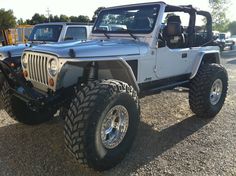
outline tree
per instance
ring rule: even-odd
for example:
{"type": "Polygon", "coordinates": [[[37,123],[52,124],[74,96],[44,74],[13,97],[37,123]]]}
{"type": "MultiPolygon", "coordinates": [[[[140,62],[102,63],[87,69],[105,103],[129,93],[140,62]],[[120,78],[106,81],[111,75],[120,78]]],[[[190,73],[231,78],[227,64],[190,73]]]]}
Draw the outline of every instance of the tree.
{"type": "Polygon", "coordinates": [[[60,15],[60,22],[69,22],[69,17],[65,15],[60,15]]]}
{"type": "Polygon", "coordinates": [[[70,16],[69,18],[71,22],[77,22],[78,21],[78,17],[74,16],[70,16]]]}
{"type": "Polygon", "coordinates": [[[16,19],[14,15],[12,10],[7,10],[7,11],[4,9],[0,9],[0,30],[8,29],[11,28],[15,27],[16,23],[16,19]]]}
{"type": "Polygon", "coordinates": [[[25,23],[22,18],[21,18],[17,20],[17,24],[20,25],[26,24],[25,23]]]}
{"type": "Polygon", "coordinates": [[[90,20],[88,16],[80,15],[78,17],[78,22],[85,23],[89,23],[90,21],[90,20]]]}
{"type": "Polygon", "coordinates": [[[236,35],[236,21],[234,21],[230,23],[229,26],[229,31],[230,31],[232,35],[236,35]]]}
{"type": "Polygon", "coordinates": [[[35,25],[36,24],[48,22],[48,20],[45,15],[41,15],[37,13],[35,13],[31,20],[27,21],[28,22],[30,23],[28,24],[35,25]]]}
{"type": "Polygon", "coordinates": [[[105,9],[105,7],[99,7],[94,13],[93,17],[92,18],[92,22],[94,23],[98,16],[101,10],[105,9]]]}
{"type": "Polygon", "coordinates": [[[56,15],[57,16],[54,16],[53,20],[54,18],[54,22],[60,22],[60,17],[56,15]]]}
{"type": "Polygon", "coordinates": [[[229,7],[228,4],[230,4],[230,0],[209,0],[210,8],[211,8],[211,12],[213,19],[213,29],[222,32],[226,32],[228,28],[229,21],[226,16],[226,13],[229,7]]]}

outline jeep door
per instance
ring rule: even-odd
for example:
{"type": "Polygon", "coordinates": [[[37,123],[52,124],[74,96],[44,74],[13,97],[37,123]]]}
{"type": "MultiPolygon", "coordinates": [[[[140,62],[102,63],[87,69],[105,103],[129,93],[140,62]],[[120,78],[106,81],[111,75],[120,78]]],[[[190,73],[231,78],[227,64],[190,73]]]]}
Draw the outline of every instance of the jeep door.
{"type": "Polygon", "coordinates": [[[164,13],[164,17],[162,23],[162,27],[160,32],[158,45],[156,57],[156,74],[159,79],[188,75],[188,67],[190,63],[189,60],[191,54],[191,50],[188,44],[187,33],[189,25],[189,19],[185,16],[189,14],[181,12],[167,12],[169,13],[164,13]]]}

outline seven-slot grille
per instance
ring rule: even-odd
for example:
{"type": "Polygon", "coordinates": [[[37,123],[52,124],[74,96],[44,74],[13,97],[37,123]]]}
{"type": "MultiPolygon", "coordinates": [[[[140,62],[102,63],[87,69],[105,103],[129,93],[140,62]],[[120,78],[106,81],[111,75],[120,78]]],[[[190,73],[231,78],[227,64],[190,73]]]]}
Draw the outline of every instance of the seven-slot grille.
{"type": "Polygon", "coordinates": [[[35,81],[36,81],[43,84],[48,85],[48,71],[47,67],[48,59],[50,59],[46,56],[43,56],[43,55],[28,53],[30,54],[27,54],[28,59],[28,63],[29,79],[35,81]]]}

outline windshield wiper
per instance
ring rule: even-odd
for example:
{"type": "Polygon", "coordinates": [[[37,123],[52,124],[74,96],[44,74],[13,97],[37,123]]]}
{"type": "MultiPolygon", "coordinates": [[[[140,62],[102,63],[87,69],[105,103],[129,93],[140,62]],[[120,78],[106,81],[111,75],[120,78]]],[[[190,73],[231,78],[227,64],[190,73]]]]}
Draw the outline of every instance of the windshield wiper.
{"type": "Polygon", "coordinates": [[[122,31],[126,32],[135,40],[137,40],[137,37],[135,36],[134,35],[130,30],[126,29],[122,29],[122,31]]]}
{"type": "Polygon", "coordinates": [[[105,32],[107,31],[102,31],[105,37],[106,35],[107,39],[110,39],[110,36],[105,32]]]}
{"type": "Polygon", "coordinates": [[[107,31],[103,30],[95,30],[95,32],[99,32],[103,33],[106,38],[107,36],[107,39],[110,39],[110,37],[107,33],[107,31]]]}
{"type": "Polygon", "coordinates": [[[138,37],[134,36],[132,32],[128,30],[125,31],[134,39],[137,40],[137,38],[138,37]]]}

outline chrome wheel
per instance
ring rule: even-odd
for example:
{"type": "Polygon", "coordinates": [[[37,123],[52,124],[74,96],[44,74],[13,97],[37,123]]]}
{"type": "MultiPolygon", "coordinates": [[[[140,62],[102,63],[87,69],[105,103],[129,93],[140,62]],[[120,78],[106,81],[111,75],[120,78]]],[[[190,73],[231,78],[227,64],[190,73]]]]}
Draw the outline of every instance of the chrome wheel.
{"type": "Polygon", "coordinates": [[[121,143],[125,136],[127,132],[129,124],[129,115],[127,110],[124,106],[120,105],[116,105],[118,106],[114,106],[106,115],[102,123],[101,132],[101,139],[104,146],[105,147],[109,149],[113,149],[119,145],[121,143]]]}
{"type": "Polygon", "coordinates": [[[221,97],[223,89],[223,84],[221,80],[220,79],[216,79],[218,80],[215,80],[212,86],[210,94],[210,101],[212,105],[216,105],[219,101],[221,97]]]}

